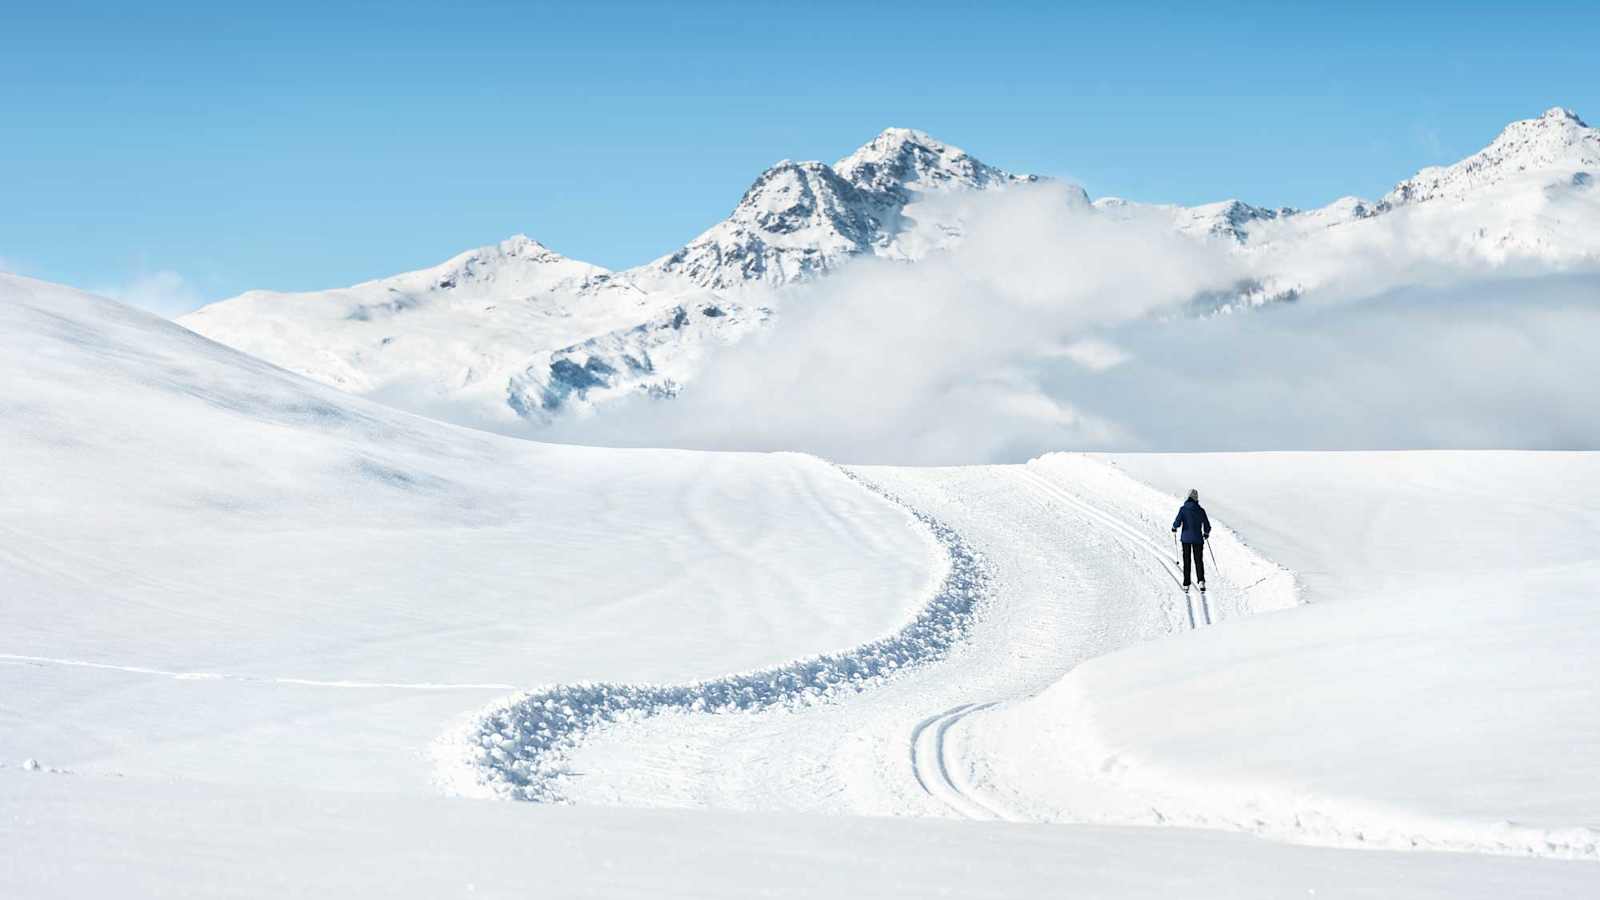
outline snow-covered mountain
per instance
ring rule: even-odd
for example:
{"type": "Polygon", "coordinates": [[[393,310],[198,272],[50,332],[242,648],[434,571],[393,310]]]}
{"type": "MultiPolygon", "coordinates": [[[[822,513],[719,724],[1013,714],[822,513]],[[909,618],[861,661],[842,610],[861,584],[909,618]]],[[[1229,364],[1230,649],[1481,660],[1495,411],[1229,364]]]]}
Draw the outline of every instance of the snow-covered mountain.
{"type": "MultiPolygon", "coordinates": [[[[772,321],[789,286],[826,274],[861,256],[912,262],[949,246],[965,234],[957,194],[1025,186],[1041,179],[1006,172],[919,131],[892,127],[835,163],[782,161],[760,174],[727,217],[672,254],[621,273],[569,259],[524,236],[468,252],[435,267],[336,290],[291,294],[255,291],[204,308],[180,320],[198,332],[342,389],[455,422],[518,431],[628,395],[669,396],[699,374],[707,349],[736,342],[772,321]]],[[[1241,310],[1296,298],[1328,281],[1349,246],[1374,246],[1428,260],[1491,266],[1522,260],[1551,264],[1600,259],[1600,134],[1567,109],[1508,125],[1485,149],[1453,165],[1425,168],[1376,201],[1350,196],[1311,210],[1255,205],[1234,199],[1191,207],[1069,195],[1109,221],[1155,223],[1241,258],[1252,273],[1230,291],[1197,293],[1194,311],[1241,310]]]]}
{"type": "Polygon", "coordinates": [[[858,255],[871,254],[903,259],[914,258],[928,247],[924,239],[912,250],[898,238],[909,233],[958,235],[960,223],[925,220],[908,214],[906,209],[926,194],[964,190],[981,190],[1039,181],[1036,176],[1018,176],[985,164],[961,150],[913,129],[890,128],[831,167],[819,162],[782,161],[760,175],[729,216],[680,249],[642,268],[641,276],[676,276],[696,286],[718,290],[738,290],[752,285],[779,286],[825,272],[858,255]]]}
{"type": "Polygon", "coordinates": [[[1308,210],[1255,206],[1236,199],[1190,207],[1166,204],[1146,204],[1113,197],[1096,199],[1096,209],[1125,220],[1140,217],[1168,220],[1179,231],[1199,237],[1219,237],[1242,244],[1289,236],[1302,237],[1324,228],[1366,220],[1405,207],[1439,200],[1473,205],[1487,193],[1518,194],[1530,179],[1548,195],[1588,188],[1600,167],[1600,133],[1570,110],[1556,106],[1537,118],[1512,122],[1484,149],[1452,165],[1427,167],[1397,185],[1377,202],[1347,195],[1323,207],[1308,210]]]}
{"type": "Polygon", "coordinates": [[[1600,170],[1600,131],[1590,127],[1573,111],[1555,106],[1538,118],[1512,123],[1485,149],[1453,165],[1425,168],[1411,178],[1401,182],[1384,198],[1384,203],[1394,206],[1444,199],[1459,199],[1528,174],[1556,170],[1572,170],[1574,184],[1589,184],[1595,170],[1600,170]]]}
{"type": "Polygon", "coordinates": [[[462,424],[515,430],[625,395],[670,396],[695,373],[706,348],[738,340],[771,318],[779,287],[810,279],[863,254],[911,261],[959,237],[962,223],[918,202],[922,197],[1030,183],[1038,178],[1007,173],[916,130],[890,129],[836,164],[782,161],[760,175],[728,217],[673,254],[623,273],[572,260],[523,235],[466,253],[431,268],[335,290],[299,293],[255,291],[205,307],[180,320],[197,332],[336,387],[462,424]]]}

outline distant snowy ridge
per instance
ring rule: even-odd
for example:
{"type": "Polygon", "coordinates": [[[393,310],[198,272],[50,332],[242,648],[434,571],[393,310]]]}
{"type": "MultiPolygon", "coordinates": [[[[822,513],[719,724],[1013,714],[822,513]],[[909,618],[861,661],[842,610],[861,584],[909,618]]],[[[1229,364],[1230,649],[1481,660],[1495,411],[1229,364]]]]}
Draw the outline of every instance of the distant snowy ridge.
{"type": "Polygon", "coordinates": [[[182,317],[181,323],[206,336],[342,389],[460,424],[514,431],[626,396],[670,397],[695,376],[706,350],[739,340],[772,319],[776,289],[821,275],[860,255],[912,261],[959,238],[963,224],[917,202],[924,197],[1032,183],[1038,178],[1007,173],[921,132],[893,127],[837,163],[781,161],[759,176],[728,217],[676,252],[622,273],[570,259],[523,235],[462,254],[437,266],[336,290],[291,294],[255,290],[182,317]]]}
{"type": "Polygon", "coordinates": [[[1403,206],[1444,199],[1460,200],[1525,174],[1552,173],[1563,176],[1551,184],[1582,187],[1592,183],[1595,170],[1600,170],[1600,131],[1589,127],[1574,111],[1556,106],[1537,118],[1510,123],[1486,148],[1452,165],[1428,167],[1402,182],[1376,202],[1348,195],[1315,210],[1257,206],[1235,199],[1191,207],[1139,203],[1114,197],[1100,198],[1093,203],[1100,211],[1125,218],[1140,215],[1169,217],[1177,229],[1190,235],[1221,237],[1243,244],[1261,237],[1301,236],[1308,231],[1369,219],[1403,206]],[[1288,226],[1274,231],[1270,225],[1288,226]]]}
{"type": "MultiPolygon", "coordinates": [[[[1574,176],[1586,175],[1592,178],[1592,170],[1600,170],[1600,131],[1590,127],[1573,111],[1556,106],[1538,118],[1511,123],[1486,149],[1450,166],[1424,168],[1416,175],[1398,184],[1383,200],[1390,205],[1427,202],[1444,198],[1458,198],[1523,173],[1560,168],[1572,169],[1574,176]]],[[[1588,178],[1577,178],[1577,183],[1587,183],[1588,178]]]]}
{"type": "MultiPolygon", "coordinates": [[[[197,332],[333,386],[451,422],[517,433],[630,396],[671,397],[700,375],[707,353],[766,328],[778,314],[787,288],[833,272],[850,260],[869,257],[914,263],[963,239],[960,194],[1022,187],[1042,179],[1001,170],[920,131],[892,127],[835,163],[781,161],[758,176],[727,217],[669,255],[619,273],[564,257],[524,235],[462,254],[434,267],[341,289],[297,294],[255,291],[205,307],[180,321],[197,332]]],[[[1089,197],[1068,187],[1068,201],[1108,220],[1170,228],[1245,261],[1250,272],[1234,290],[1199,292],[1185,315],[1242,312],[1299,298],[1328,280],[1329,268],[1311,259],[1322,247],[1387,244],[1376,223],[1387,222],[1409,238],[1408,252],[1449,262],[1492,266],[1518,260],[1557,265],[1600,260],[1600,134],[1567,109],[1508,125],[1485,149],[1451,166],[1425,168],[1377,201],[1348,196],[1316,209],[1264,206],[1233,199],[1190,207],[1089,197]]]]}

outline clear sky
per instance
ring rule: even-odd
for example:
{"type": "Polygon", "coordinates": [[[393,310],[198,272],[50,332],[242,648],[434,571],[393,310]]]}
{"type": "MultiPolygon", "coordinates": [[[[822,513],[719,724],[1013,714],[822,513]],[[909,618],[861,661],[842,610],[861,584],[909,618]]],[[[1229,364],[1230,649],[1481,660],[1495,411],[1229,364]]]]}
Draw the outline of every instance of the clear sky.
{"type": "Polygon", "coordinates": [[[1093,194],[1192,204],[1234,196],[1260,204],[1314,206],[1348,193],[1375,196],[1423,165],[1452,161],[1481,147],[1507,122],[1560,104],[1600,120],[1600,2],[1509,9],[1471,4],[1102,4],[1076,10],[1063,3],[591,3],[7,3],[0,7],[0,268],[126,296],[170,310],[254,288],[321,289],[430,265],[466,249],[523,231],[567,255],[617,268],[642,263],[677,246],[724,215],[762,168],[781,158],[835,160],[890,124],[921,128],[998,166],[1078,180],[1093,194]]]}

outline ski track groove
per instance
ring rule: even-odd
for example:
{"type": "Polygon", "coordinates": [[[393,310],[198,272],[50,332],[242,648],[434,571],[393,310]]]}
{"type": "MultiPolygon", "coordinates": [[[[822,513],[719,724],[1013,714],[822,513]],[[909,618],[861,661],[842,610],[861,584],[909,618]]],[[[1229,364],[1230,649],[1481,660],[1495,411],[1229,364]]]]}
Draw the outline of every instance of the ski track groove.
{"type": "MultiPolygon", "coordinates": [[[[1142,547],[1181,590],[1182,580],[1179,565],[1172,562],[1165,554],[1164,548],[1128,523],[1074,495],[1056,483],[1034,471],[1030,466],[1023,465],[1018,470],[1022,477],[1043,491],[1120,534],[1136,547],[1142,547]]],[[[1193,601],[1188,592],[1184,592],[1189,625],[1192,630],[1198,627],[1193,601]]],[[[1201,592],[1203,623],[1208,626],[1212,624],[1206,592],[1201,592]]]]}
{"type": "Polygon", "coordinates": [[[999,701],[981,703],[965,703],[924,719],[914,728],[911,737],[911,760],[914,778],[925,793],[944,804],[961,817],[989,821],[1018,821],[1015,817],[978,798],[971,785],[963,785],[952,775],[950,761],[953,755],[947,752],[949,731],[966,717],[994,707],[999,701]]]}

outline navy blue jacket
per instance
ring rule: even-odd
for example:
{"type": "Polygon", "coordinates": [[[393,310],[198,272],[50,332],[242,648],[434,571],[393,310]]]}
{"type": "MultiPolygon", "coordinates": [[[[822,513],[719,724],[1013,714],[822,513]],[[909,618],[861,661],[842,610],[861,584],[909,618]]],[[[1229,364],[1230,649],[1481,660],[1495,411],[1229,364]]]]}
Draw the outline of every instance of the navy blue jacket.
{"type": "Polygon", "coordinates": [[[1197,500],[1187,500],[1179,510],[1172,526],[1175,530],[1182,526],[1182,542],[1188,544],[1198,544],[1209,538],[1211,527],[1206,513],[1197,500]]]}

